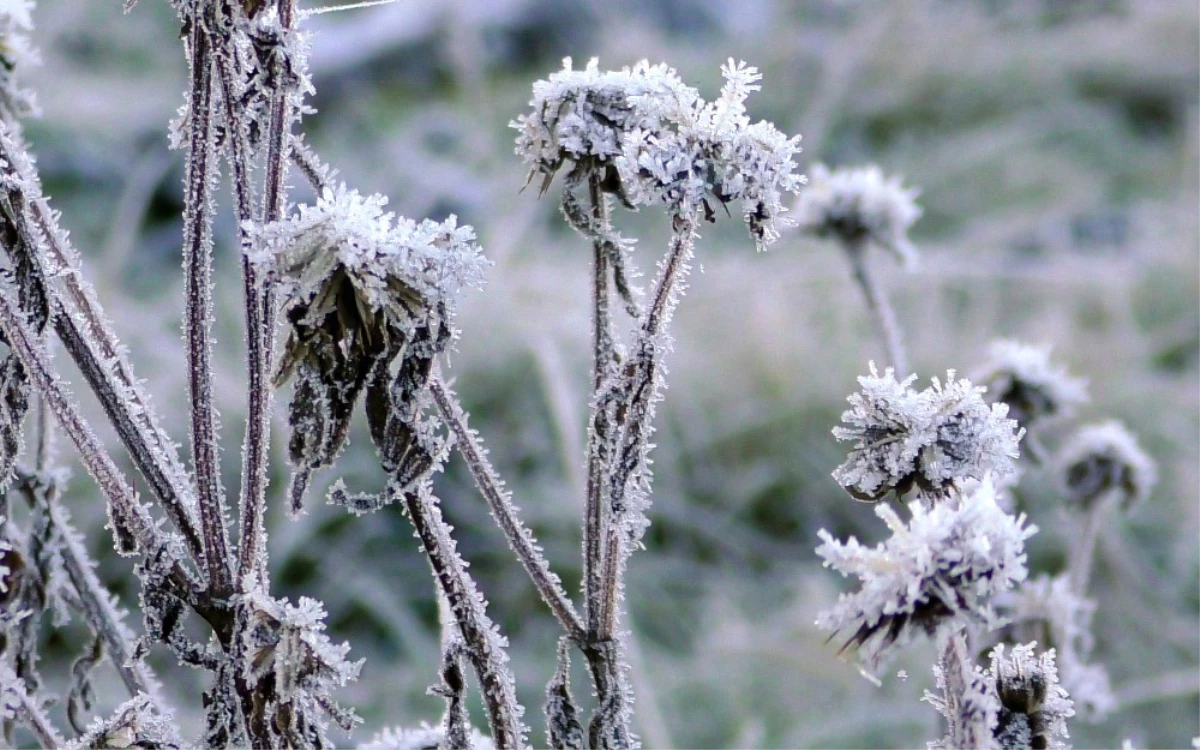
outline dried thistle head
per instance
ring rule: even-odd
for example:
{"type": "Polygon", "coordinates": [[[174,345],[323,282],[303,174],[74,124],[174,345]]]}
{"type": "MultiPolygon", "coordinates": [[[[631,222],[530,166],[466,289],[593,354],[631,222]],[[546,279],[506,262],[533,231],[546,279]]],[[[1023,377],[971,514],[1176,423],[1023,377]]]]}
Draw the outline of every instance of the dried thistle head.
{"type": "Polygon", "coordinates": [[[1087,380],[1071,377],[1065,369],[1050,362],[1050,348],[1031,346],[1007,339],[993,342],[990,348],[990,360],[976,380],[988,388],[988,401],[1008,404],[1010,417],[1016,420],[1020,426],[1027,429],[1034,423],[1071,415],[1077,406],[1087,401],[1087,380]]]}
{"type": "Polygon", "coordinates": [[[982,479],[986,473],[1002,478],[1013,471],[1020,435],[1013,420],[1006,418],[1007,408],[1004,404],[987,405],[981,398],[983,390],[966,380],[955,380],[951,370],[944,385],[935,377],[930,388],[917,392],[910,387],[915,375],[898,382],[891,367],[880,377],[872,361],[869,376],[859,377],[861,390],[847,398],[853,407],[842,414],[843,426],[835,427],[832,434],[839,440],[855,442],[845,462],[833,472],[833,477],[857,499],[874,503],[892,493],[900,497],[915,488],[932,500],[946,495],[967,479],[982,479]]]}
{"type": "Polygon", "coordinates": [[[1066,690],[1059,685],[1054,649],[1035,655],[1036,642],[1023,645],[1015,645],[1006,656],[1004,644],[997,646],[991,654],[990,675],[994,681],[997,696],[1001,705],[994,734],[995,740],[1001,749],[1032,748],[1038,750],[1067,747],[1065,741],[1069,736],[1065,720],[1075,714],[1072,701],[1066,690]]]}
{"type": "Polygon", "coordinates": [[[881,169],[874,165],[857,168],[842,168],[831,170],[823,164],[813,166],[811,181],[796,203],[796,221],[801,231],[816,237],[835,237],[848,246],[856,246],[865,241],[869,241],[890,252],[906,266],[915,261],[917,254],[906,234],[923,212],[914,201],[920,191],[902,186],[900,176],[885,177],[881,169]]]}
{"type": "Polygon", "coordinates": [[[368,381],[382,378],[395,358],[431,361],[452,340],[455,297],[463,286],[481,286],[485,264],[470,226],[458,226],[454,216],[439,224],[428,220],[418,223],[383,213],[384,196],[364,197],[344,186],[325,191],[315,206],[300,206],[297,216],[265,226],[258,233],[263,249],[252,258],[268,267],[287,293],[285,316],[289,330],[274,382],[278,386],[294,375],[297,381],[291,406],[292,438],[289,452],[295,465],[312,469],[330,464],[344,443],[353,407],[368,381]]]}
{"type": "Polygon", "coordinates": [[[1090,508],[1111,494],[1116,496],[1122,509],[1128,513],[1148,497],[1156,481],[1156,469],[1154,461],[1140,448],[1134,435],[1120,422],[1111,421],[1081,427],[1064,446],[1057,460],[1060,489],[1071,506],[1082,509],[1090,508]]]}
{"type": "Polygon", "coordinates": [[[665,99],[696,100],[697,92],[683,84],[674,70],[664,64],[650,65],[646,60],[618,71],[599,71],[597,58],[591,59],[583,71],[574,70],[569,56],[562,70],[534,83],[530,113],[519,116],[509,125],[519,131],[516,141],[516,153],[530,165],[529,182],[539,175],[543,178],[540,190],[544,195],[556,173],[567,163],[603,174],[606,190],[624,196],[614,164],[627,134],[639,128],[654,130],[658,128],[657,116],[644,103],[665,99]]]}
{"type": "Polygon", "coordinates": [[[817,626],[834,634],[850,633],[840,650],[855,650],[869,668],[878,664],[894,646],[905,644],[921,632],[932,636],[952,624],[968,620],[990,625],[996,620],[988,600],[1026,578],[1024,542],[1037,528],[1026,525],[1024,516],[1013,518],[999,508],[991,481],[985,480],[974,493],[957,505],[943,503],[929,507],[916,502],[909,505],[912,517],[906,525],[889,505],[879,505],[875,511],[891,528],[894,536],[870,550],[853,538],[842,544],[823,529],[818,533],[823,543],[816,551],[826,566],[860,579],[860,590],[841,595],[835,607],[818,615],[817,626]]]}
{"type": "Polygon", "coordinates": [[[730,59],[721,69],[726,82],[719,97],[714,102],[705,102],[697,96],[655,98],[647,93],[633,97],[640,106],[653,114],[654,127],[639,126],[628,133],[617,165],[628,197],[634,205],[663,204],[674,216],[702,214],[708,222],[716,221],[716,203],[724,209],[729,202],[741,201],[743,220],[760,250],[778,238],[777,224],[782,222],[784,193],[796,194],[806,178],[796,173],[795,155],[800,152],[799,136],[788,138],[767,121],[751,122],[743,105],[749,93],[760,89],[758,69],[730,59]]]}

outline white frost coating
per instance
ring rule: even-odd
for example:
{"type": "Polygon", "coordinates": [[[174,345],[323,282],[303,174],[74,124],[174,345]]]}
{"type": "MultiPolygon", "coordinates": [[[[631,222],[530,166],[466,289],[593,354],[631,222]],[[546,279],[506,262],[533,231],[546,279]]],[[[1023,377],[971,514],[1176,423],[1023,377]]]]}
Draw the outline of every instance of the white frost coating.
{"type": "Polygon", "coordinates": [[[1015,421],[1007,418],[1006,404],[986,405],[981,396],[985,389],[974,386],[967,380],[954,380],[954,371],[949,371],[944,385],[935,377],[930,388],[918,392],[909,387],[916,376],[897,382],[891,367],[880,377],[872,361],[869,375],[858,378],[862,390],[847,398],[853,407],[842,414],[843,425],[832,430],[838,440],[855,442],[845,462],[832,473],[835,479],[856,497],[874,502],[892,492],[903,494],[914,486],[933,496],[943,495],[967,479],[981,479],[986,473],[1003,478],[1014,471],[1020,436],[1015,421]]]}
{"type": "Polygon", "coordinates": [[[1010,415],[1024,426],[1043,419],[1071,416],[1075,408],[1088,400],[1086,380],[1070,376],[1065,368],[1050,361],[1050,346],[1033,346],[1010,340],[1000,340],[991,344],[989,361],[975,380],[988,387],[989,400],[1006,402],[1010,408],[1010,415]]]}
{"type": "Polygon", "coordinates": [[[865,238],[893,254],[907,267],[916,262],[917,252],[908,239],[907,232],[923,212],[914,201],[920,191],[914,188],[903,188],[900,176],[885,177],[879,167],[872,165],[859,168],[840,168],[832,171],[822,163],[813,166],[811,183],[801,192],[796,205],[796,221],[802,232],[819,237],[835,237],[843,241],[857,241],[865,238]]]}
{"type": "Polygon", "coordinates": [[[184,746],[168,715],[159,714],[160,708],[145,694],[134,697],[119,706],[110,717],[95,717],[87,728],[86,732],[65,747],[69,750],[82,750],[95,747],[118,748],[139,747],[163,750],[170,748],[180,748],[184,746]]]}
{"type": "Polygon", "coordinates": [[[0,109],[3,113],[3,119],[11,122],[16,117],[37,115],[38,107],[33,93],[16,85],[16,75],[28,67],[40,63],[40,56],[28,37],[33,28],[32,13],[34,3],[30,0],[0,0],[0,109]]]}
{"type": "Polygon", "coordinates": [[[325,190],[315,206],[301,205],[296,216],[252,231],[262,240],[261,249],[251,255],[252,262],[271,263],[303,299],[314,299],[337,272],[344,271],[362,305],[403,321],[409,314],[404,302],[424,307],[437,303],[451,304],[461,287],[481,287],[488,262],[481,254],[470,225],[458,226],[455,215],[440,223],[427,220],[417,223],[401,216],[393,222],[393,214],[382,212],[388,198],[377,194],[365,197],[341,184],[325,190]]]}
{"type": "Polygon", "coordinates": [[[1026,525],[1024,515],[1014,519],[999,508],[990,479],[985,479],[976,492],[957,505],[942,502],[930,508],[919,502],[909,504],[912,518],[906,525],[889,505],[878,505],[876,512],[892,529],[894,536],[872,549],[862,546],[854,537],[842,544],[823,529],[818,533],[823,543],[816,550],[826,566],[860,579],[860,590],[842,594],[834,607],[818,615],[817,626],[826,631],[849,634],[842,650],[856,649],[865,665],[874,668],[891,648],[908,642],[921,630],[932,636],[953,620],[967,619],[992,627],[997,619],[988,600],[1026,578],[1024,540],[1036,533],[1036,527],[1026,525]]]}
{"type": "Polygon", "coordinates": [[[1119,421],[1110,421],[1088,425],[1079,429],[1062,449],[1057,460],[1060,486],[1068,501],[1077,506],[1088,507],[1107,492],[1116,492],[1123,510],[1129,512],[1148,498],[1157,479],[1155,462],[1140,447],[1135,436],[1119,421]]]}
{"type": "MultiPolygon", "coordinates": [[[[377,733],[369,741],[358,745],[358,750],[434,750],[441,747],[444,739],[444,728],[440,726],[432,726],[423,722],[420,726],[407,728],[401,727],[388,727],[377,733]]],[[[472,750],[492,750],[494,746],[490,738],[483,734],[477,728],[472,728],[470,739],[472,750]]]]}

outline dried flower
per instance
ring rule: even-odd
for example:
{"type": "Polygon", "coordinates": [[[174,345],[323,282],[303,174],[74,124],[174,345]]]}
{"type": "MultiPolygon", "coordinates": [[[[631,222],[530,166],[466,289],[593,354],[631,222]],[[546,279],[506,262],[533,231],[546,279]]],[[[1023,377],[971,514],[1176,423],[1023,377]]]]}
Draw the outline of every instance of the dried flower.
{"type": "Polygon", "coordinates": [[[1053,649],[1034,656],[1035,642],[1024,645],[1015,645],[1006,657],[1004,644],[996,646],[991,655],[990,673],[995,682],[996,691],[1001,706],[995,731],[995,739],[1002,750],[1022,748],[1067,748],[1065,741],[1069,736],[1065,720],[1075,714],[1072,702],[1067,691],[1059,685],[1053,649]]]}
{"type": "Polygon", "coordinates": [[[1087,401],[1086,380],[1070,377],[1065,368],[1051,364],[1049,347],[1035,347],[1008,340],[994,342],[990,349],[990,360],[977,381],[988,387],[988,401],[1003,402],[1009,406],[1009,415],[1025,428],[1036,422],[1070,415],[1076,406],[1087,401]]]}
{"type": "Polygon", "coordinates": [[[915,486],[932,498],[943,495],[968,478],[979,479],[989,473],[1002,478],[1013,471],[1020,435],[1013,420],[1006,418],[1007,408],[1004,404],[987,405],[980,396],[985,389],[973,386],[968,380],[954,380],[954,371],[948,371],[945,386],[935,377],[930,388],[917,392],[909,387],[916,375],[898,383],[890,367],[881,378],[872,362],[870,366],[871,375],[858,378],[863,390],[848,397],[853,408],[842,414],[843,426],[833,428],[836,439],[856,441],[845,462],[834,471],[833,477],[857,499],[874,502],[894,492],[900,497],[915,486]]]}
{"type": "Polygon", "coordinates": [[[262,227],[257,233],[263,247],[251,259],[268,265],[290,293],[285,313],[290,329],[274,382],[279,385],[295,374],[298,380],[291,405],[291,458],[297,466],[316,469],[331,462],[344,443],[352,410],[365,385],[383,379],[387,366],[396,357],[429,361],[446,346],[453,334],[452,321],[456,293],[464,286],[481,286],[486,262],[480,254],[471,226],[458,226],[454,216],[439,224],[428,220],[419,223],[383,213],[384,196],[363,197],[343,185],[324,192],[315,206],[301,206],[297,216],[262,227]]]}
{"type": "Polygon", "coordinates": [[[874,165],[858,168],[841,168],[831,171],[823,163],[813,166],[811,183],[800,195],[796,205],[796,221],[802,231],[817,237],[834,237],[851,246],[867,240],[894,254],[903,264],[908,265],[915,261],[917,254],[906,235],[923,211],[916,205],[917,189],[903,188],[901,176],[885,177],[880,168],[874,165]]]}
{"type": "Polygon", "coordinates": [[[1063,448],[1058,459],[1059,481],[1068,503],[1078,508],[1090,508],[1111,493],[1117,497],[1122,509],[1129,512],[1148,497],[1156,481],[1155,462],[1140,448],[1134,435],[1120,422],[1110,421],[1081,427],[1063,448]]]}
{"type": "Polygon", "coordinates": [[[1042,575],[997,598],[997,608],[1011,623],[1006,629],[1021,634],[1036,633],[1039,641],[1056,649],[1061,683],[1071,694],[1078,712],[1089,720],[1100,720],[1116,708],[1116,699],[1112,693],[1108,676],[1102,665],[1087,663],[1094,644],[1091,623],[1097,602],[1074,593],[1068,575],[1060,575],[1053,578],[1042,575]]]}
{"type": "Polygon", "coordinates": [[[742,201],[742,217],[760,250],[778,238],[776,224],[787,210],[782,204],[783,193],[797,193],[805,178],[795,173],[794,156],[800,152],[799,136],[789,138],[765,120],[751,124],[743,104],[749,93],[761,87],[756,83],[761,77],[756,68],[731,59],[721,69],[726,82],[718,100],[706,103],[697,96],[653,97],[644,93],[632,98],[660,123],[657,127],[638,126],[625,137],[622,156],[616,161],[629,199],[636,205],[663,203],[674,215],[690,215],[702,211],[707,221],[714,221],[716,213],[709,196],[723,206],[735,200],[742,201]]]}
{"type": "Polygon", "coordinates": [[[530,113],[518,117],[509,125],[520,131],[516,141],[516,151],[530,166],[529,180],[542,174],[541,193],[545,192],[556,173],[567,162],[603,171],[609,191],[622,194],[613,160],[621,153],[624,136],[637,129],[657,130],[657,114],[647,110],[646,104],[664,99],[693,102],[698,96],[696,91],[684,85],[674,70],[664,64],[652,65],[645,61],[618,71],[599,71],[597,58],[591,59],[583,71],[575,71],[568,56],[562,70],[534,84],[530,113]]]}
{"type": "Polygon", "coordinates": [[[826,530],[818,532],[823,544],[816,549],[825,566],[859,578],[862,585],[856,593],[842,594],[834,608],[818,615],[817,626],[834,634],[850,632],[840,650],[856,649],[866,665],[876,666],[893,646],[905,644],[920,631],[933,635],[952,622],[968,619],[990,626],[996,618],[987,600],[1026,578],[1024,540],[1036,532],[1036,527],[1026,525],[1024,516],[1013,518],[998,508],[992,483],[985,479],[976,492],[957,505],[943,503],[929,507],[917,501],[909,505],[912,516],[907,526],[889,505],[878,505],[876,512],[893,530],[893,537],[869,550],[852,537],[847,543],[836,542],[826,530]]]}

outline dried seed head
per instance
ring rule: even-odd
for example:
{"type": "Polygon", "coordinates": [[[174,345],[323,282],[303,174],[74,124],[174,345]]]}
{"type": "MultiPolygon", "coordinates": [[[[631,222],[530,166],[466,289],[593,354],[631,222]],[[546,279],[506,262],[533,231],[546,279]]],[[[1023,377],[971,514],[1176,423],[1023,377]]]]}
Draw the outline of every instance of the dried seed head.
{"type": "Polygon", "coordinates": [[[758,69],[730,59],[721,69],[726,82],[717,101],[705,102],[697,96],[654,97],[645,93],[632,98],[654,116],[655,127],[640,126],[631,130],[623,142],[622,155],[617,161],[627,196],[636,205],[663,204],[675,217],[702,213],[708,222],[715,221],[716,210],[710,198],[723,207],[732,201],[741,201],[743,219],[759,250],[778,239],[777,224],[784,223],[782,199],[785,193],[796,194],[806,178],[795,173],[794,156],[800,152],[799,136],[788,138],[767,121],[751,123],[743,103],[750,92],[760,90],[758,69]]]}
{"type": "MultiPolygon", "coordinates": [[[[564,70],[534,83],[530,113],[520,116],[509,125],[518,130],[516,153],[530,165],[529,182],[537,175],[542,175],[541,193],[545,192],[554,176],[566,162],[602,171],[610,181],[617,178],[612,161],[621,153],[623,138],[636,128],[658,129],[657,116],[646,109],[642,102],[665,98],[692,101],[698,96],[695,90],[684,85],[674,70],[664,64],[650,65],[646,60],[620,71],[599,71],[597,59],[593,58],[583,71],[574,71],[570,57],[564,59],[564,70]]],[[[612,192],[620,192],[619,184],[610,185],[612,192]]]]}
{"type": "Polygon", "coordinates": [[[1073,704],[1066,690],[1059,685],[1054,649],[1035,655],[1036,641],[1028,644],[1014,646],[1007,656],[1003,644],[997,646],[991,654],[990,674],[994,681],[997,695],[1001,705],[994,734],[996,740],[1002,750],[1021,748],[1029,749],[1066,748],[1065,741],[1069,736],[1065,719],[1075,715],[1073,704]]]}
{"type": "Polygon", "coordinates": [[[902,187],[900,176],[885,177],[882,171],[874,165],[858,168],[841,168],[831,171],[824,165],[818,164],[813,167],[811,182],[801,193],[796,204],[796,222],[804,233],[819,237],[833,237],[851,246],[867,240],[892,253],[905,265],[913,263],[918,256],[906,233],[923,212],[915,202],[919,190],[902,187]]]}
{"type": "Polygon", "coordinates": [[[1063,448],[1057,461],[1060,486],[1068,503],[1076,508],[1087,509],[1111,494],[1115,494],[1123,510],[1129,512],[1148,497],[1156,481],[1156,469],[1154,461],[1140,448],[1134,435],[1119,422],[1112,421],[1081,427],[1063,448]]]}
{"type": "Polygon", "coordinates": [[[297,216],[262,227],[257,233],[262,249],[250,257],[268,267],[288,294],[285,316],[290,328],[275,380],[277,386],[295,374],[297,382],[291,406],[293,434],[290,450],[293,463],[310,470],[330,464],[345,441],[352,410],[364,388],[374,379],[382,378],[393,359],[431,361],[452,340],[454,304],[458,291],[464,286],[481,286],[487,261],[481,256],[471,226],[458,226],[454,216],[439,224],[428,220],[418,223],[383,213],[384,196],[364,197],[342,185],[325,192],[315,206],[301,206],[297,216]]]}
{"type": "Polygon", "coordinates": [[[871,375],[858,378],[863,389],[847,398],[853,407],[842,415],[843,426],[833,428],[836,439],[856,441],[845,462],[833,472],[833,477],[857,499],[876,502],[894,491],[898,497],[917,487],[931,500],[946,495],[968,479],[980,479],[987,473],[1001,478],[1014,471],[1020,435],[1013,420],[1006,418],[1007,408],[1004,404],[987,405],[981,398],[984,389],[972,385],[968,380],[955,380],[953,370],[948,372],[945,386],[935,377],[931,387],[917,393],[910,386],[916,376],[897,382],[890,367],[880,377],[872,361],[870,367],[871,375]]]}
{"type": "Polygon", "coordinates": [[[5,0],[0,6],[0,119],[11,124],[15,118],[36,115],[39,109],[32,92],[19,86],[16,79],[18,73],[40,62],[39,55],[29,40],[29,32],[34,28],[31,15],[34,4],[31,0],[5,0]]]}
{"type": "Polygon", "coordinates": [[[889,505],[879,505],[875,512],[890,525],[894,536],[870,550],[853,538],[841,544],[823,529],[818,533],[823,542],[816,550],[826,566],[861,579],[861,588],[853,594],[842,594],[834,608],[818,615],[817,626],[833,633],[850,633],[841,650],[856,649],[865,664],[874,668],[895,645],[903,645],[922,632],[932,635],[964,618],[991,626],[995,617],[988,600],[1026,578],[1024,540],[1036,532],[1036,527],[1026,525],[1024,516],[1013,518],[998,508],[992,483],[986,479],[975,492],[957,505],[943,503],[929,507],[917,502],[910,504],[911,520],[905,525],[889,505]]]}
{"type": "Polygon", "coordinates": [[[1070,377],[1065,368],[1051,364],[1049,347],[1035,347],[1008,340],[994,342],[990,350],[990,360],[977,380],[988,388],[988,401],[1008,404],[1010,416],[1022,427],[1027,429],[1036,422],[1071,415],[1075,407],[1087,401],[1086,380],[1070,377]]]}

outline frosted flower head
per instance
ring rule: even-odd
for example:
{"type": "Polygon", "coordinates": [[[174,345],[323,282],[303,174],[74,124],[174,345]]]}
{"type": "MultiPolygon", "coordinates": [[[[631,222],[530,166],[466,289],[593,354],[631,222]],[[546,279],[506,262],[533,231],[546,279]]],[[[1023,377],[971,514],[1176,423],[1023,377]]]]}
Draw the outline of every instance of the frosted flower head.
{"type": "Polygon", "coordinates": [[[1025,517],[1012,518],[998,507],[991,481],[984,481],[973,495],[956,506],[944,503],[929,507],[915,502],[909,505],[913,517],[905,525],[889,505],[879,505],[875,511],[892,529],[893,537],[871,549],[862,546],[854,537],[842,544],[823,529],[818,533],[823,543],[816,551],[826,566],[860,579],[860,590],[841,595],[835,607],[818,615],[817,626],[834,634],[849,633],[840,650],[856,650],[866,666],[876,666],[894,646],[904,645],[921,632],[933,636],[950,624],[968,620],[991,626],[996,620],[988,600],[1026,578],[1024,542],[1037,528],[1025,525],[1025,517]]]}
{"type": "Polygon", "coordinates": [[[1077,406],[1087,401],[1087,381],[1069,376],[1067,370],[1050,362],[1050,348],[1025,345],[1014,341],[1003,340],[993,343],[990,349],[990,360],[977,380],[987,387],[989,401],[1008,404],[1009,415],[1025,428],[1037,422],[1070,415],[1077,406]]]}
{"type": "Polygon", "coordinates": [[[1001,705],[994,734],[997,743],[1002,750],[1013,748],[1066,748],[1069,734],[1065,720],[1076,714],[1068,692],[1059,684],[1053,648],[1035,656],[1036,641],[1025,645],[1015,645],[1006,656],[1004,644],[998,645],[991,654],[990,676],[994,679],[996,692],[1001,705]]]}
{"type": "Polygon", "coordinates": [[[481,255],[471,226],[459,226],[454,215],[440,223],[426,220],[419,223],[382,212],[387,199],[378,195],[364,197],[342,185],[325,191],[315,206],[301,206],[294,217],[262,227],[257,233],[261,249],[250,258],[266,266],[287,293],[285,315],[289,330],[275,378],[276,386],[298,375],[291,411],[293,431],[290,452],[293,464],[315,468],[329,464],[344,443],[353,407],[363,388],[381,375],[396,357],[429,361],[447,346],[453,335],[453,316],[457,292],[463,287],[481,287],[487,261],[481,255]]]}
{"type": "Polygon", "coordinates": [[[821,163],[813,167],[810,185],[801,192],[796,205],[796,221],[801,231],[813,236],[837,238],[848,246],[857,246],[865,241],[870,241],[895,255],[903,264],[908,265],[915,261],[917,253],[907,237],[908,231],[922,213],[915,200],[920,191],[902,186],[900,176],[885,177],[880,168],[874,165],[857,168],[840,168],[832,171],[821,163]]]}
{"type": "Polygon", "coordinates": [[[345,658],[350,648],[349,644],[334,645],[325,633],[325,612],[320,602],[304,597],[296,605],[261,594],[255,593],[246,596],[242,604],[240,633],[245,656],[241,666],[242,678],[252,686],[267,678],[272,678],[272,705],[264,709],[268,714],[277,712],[282,705],[291,704],[303,712],[316,713],[328,710],[345,729],[356,721],[352,714],[330,709],[335,705],[330,697],[332,690],[357,679],[364,660],[350,662],[345,658]]]}
{"type": "Polygon", "coordinates": [[[1060,487],[1070,505],[1083,509],[1090,508],[1111,494],[1116,495],[1123,510],[1131,511],[1148,497],[1156,481],[1156,469],[1154,461],[1140,448],[1135,437],[1119,422],[1112,421],[1084,426],[1077,431],[1063,448],[1057,461],[1060,487]]]}
{"type": "Polygon", "coordinates": [[[740,200],[743,220],[760,250],[778,238],[777,224],[782,223],[784,193],[796,194],[805,179],[796,173],[795,155],[800,152],[799,136],[789,138],[768,122],[751,123],[743,104],[749,93],[760,89],[758,69],[730,59],[721,69],[726,82],[718,99],[708,103],[697,97],[654,98],[644,94],[634,98],[640,107],[655,115],[656,127],[638,126],[624,139],[622,156],[616,161],[629,198],[636,205],[664,204],[673,215],[702,214],[708,222],[716,221],[717,207],[740,200]]]}
{"type": "Polygon", "coordinates": [[[569,56],[562,70],[534,84],[530,113],[520,116],[509,125],[518,130],[516,153],[530,165],[529,180],[542,175],[541,193],[545,192],[554,176],[567,162],[602,171],[611,190],[620,193],[619,179],[613,165],[614,158],[621,154],[624,136],[638,128],[654,131],[658,128],[657,115],[646,108],[642,102],[664,99],[694,100],[698,93],[683,84],[674,70],[664,64],[652,65],[645,61],[618,71],[600,71],[594,57],[582,71],[574,70],[569,56]]]}
{"type": "Polygon", "coordinates": [[[159,714],[153,700],[145,694],[139,694],[119,706],[109,718],[97,717],[92,720],[85,733],[71,743],[72,748],[144,748],[148,750],[175,750],[185,745],[175,732],[170,717],[159,714]]]}
{"type": "Polygon", "coordinates": [[[1004,630],[1019,634],[1037,633],[1037,639],[1056,649],[1061,683],[1071,694],[1078,712],[1091,720],[1100,720],[1117,707],[1106,671],[1102,665],[1087,663],[1094,644],[1090,625],[1097,605],[1094,601],[1074,593],[1066,574],[1052,578],[1042,575],[1001,596],[997,601],[998,608],[1010,623],[1004,630]]]}
{"type": "Polygon", "coordinates": [[[916,376],[897,382],[891,367],[881,377],[871,362],[871,375],[858,378],[863,389],[847,398],[853,407],[842,414],[843,426],[835,427],[833,433],[838,440],[855,442],[845,462],[833,472],[833,477],[857,499],[874,502],[894,493],[900,497],[916,487],[930,499],[946,495],[967,479],[981,479],[986,473],[1001,477],[1013,472],[1020,436],[1014,421],[1006,418],[1007,408],[1004,404],[986,405],[981,396],[983,389],[972,385],[968,380],[955,380],[953,370],[948,372],[945,386],[935,377],[930,388],[917,392],[910,387],[916,376]]]}

